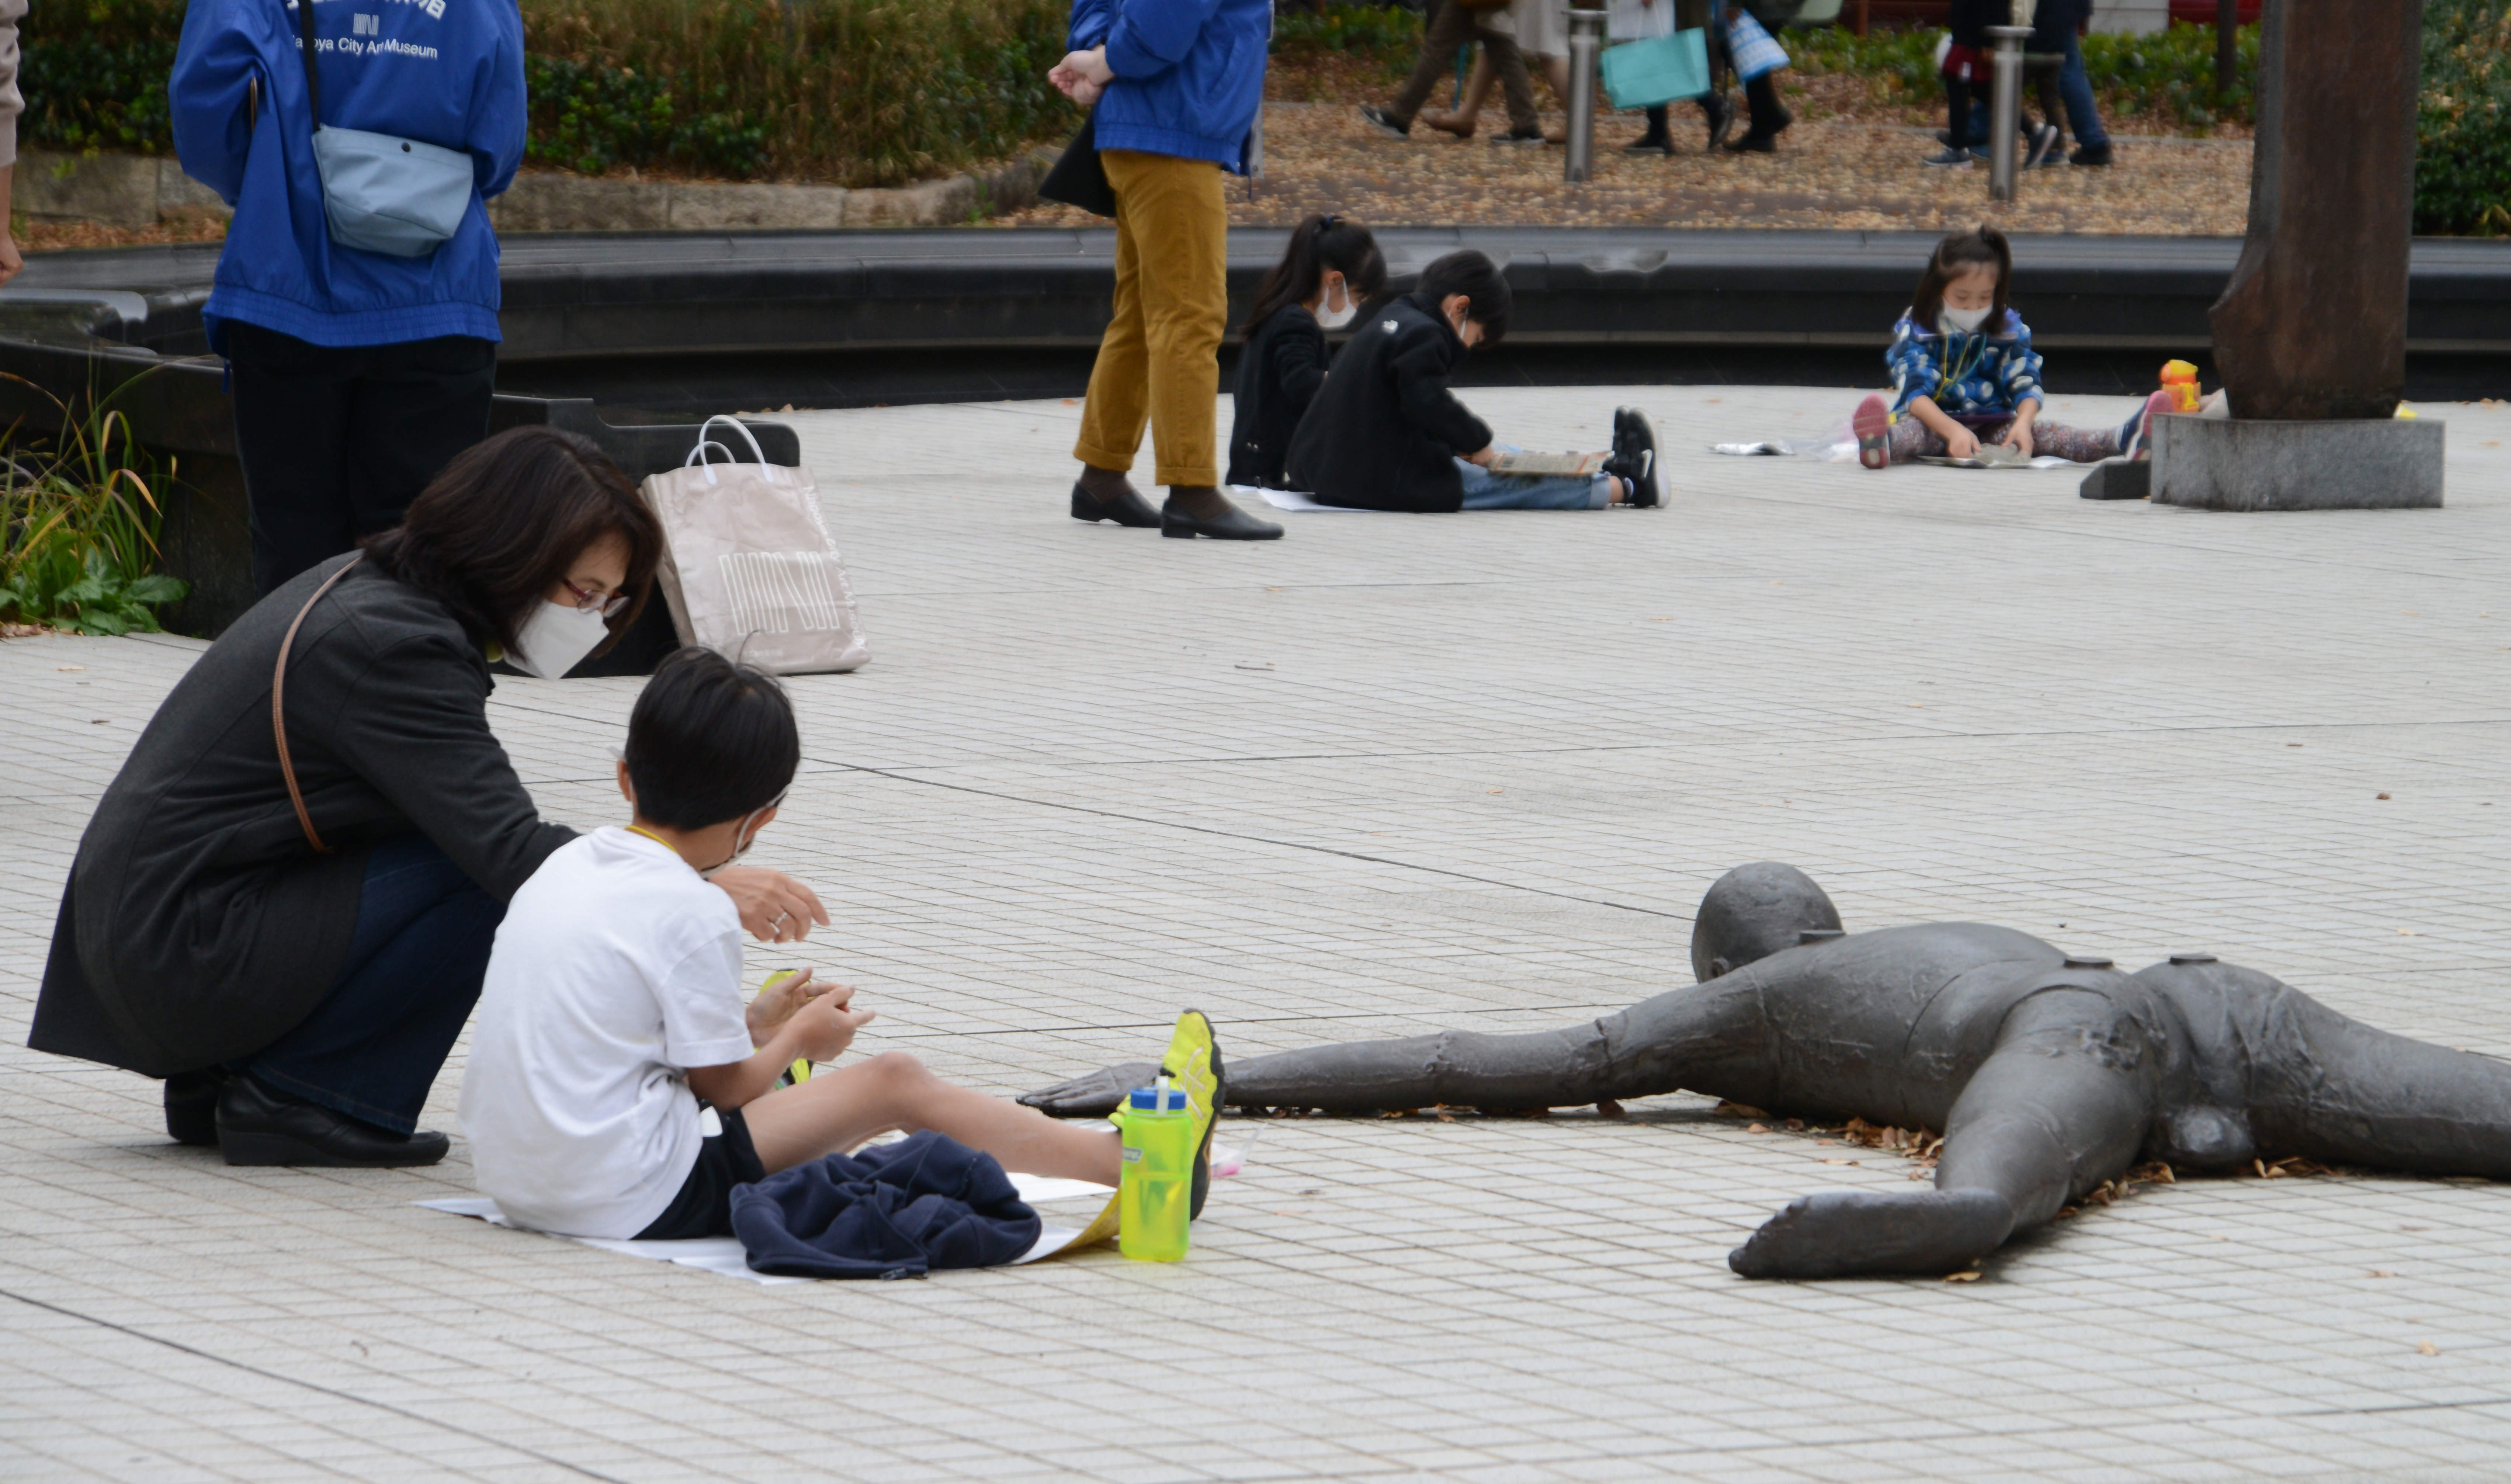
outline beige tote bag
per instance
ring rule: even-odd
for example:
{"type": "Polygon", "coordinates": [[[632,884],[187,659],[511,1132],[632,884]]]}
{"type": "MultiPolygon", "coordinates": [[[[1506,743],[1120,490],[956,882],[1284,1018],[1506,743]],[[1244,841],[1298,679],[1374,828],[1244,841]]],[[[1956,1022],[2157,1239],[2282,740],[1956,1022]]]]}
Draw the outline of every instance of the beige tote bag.
{"type": "Polygon", "coordinates": [[[649,476],[639,488],[662,525],[666,547],[657,575],[681,643],[713,647],[727,656],[775,674],[848,672],[868,661],[860,616],[837,550],[825,527],[813,479],[807,469],[769,465],[750,432],[735,417],[709,417],[682,468],[649,476]],[[755,461],[742,464],[730,448],[708,437],[716,422],[730,425],[749,446],[755,461]],[[727,462],[713,461],[708,450],[721,453],[727,462]]]}

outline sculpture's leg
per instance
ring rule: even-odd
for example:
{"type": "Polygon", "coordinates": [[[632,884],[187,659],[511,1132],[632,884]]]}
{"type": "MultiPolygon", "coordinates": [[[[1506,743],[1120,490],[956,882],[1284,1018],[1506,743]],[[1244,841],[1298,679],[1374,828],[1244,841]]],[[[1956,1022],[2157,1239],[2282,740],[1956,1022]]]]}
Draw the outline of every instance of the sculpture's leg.
{"type": "MultiPolygon", "coordinates": [[[[1226,1099],[1231,1106],[1312,1108],[1343,1113],[1448,1106],[1499,1110],[1532,1110],[1645,1096],[1687,1087],[1750,1099],[1768,1086],[1773,1032],[1758,993],[1722,981],[1661,995],[1611,1017],[1559,1030],[1508,1035],[1452,1031],[1403,1038],[1332,1044],[1233,1061],[1227,1065],[1226,1099]]],[[[1128,1064],[1027,1094],[1020,1101],[1061,1116],[1094,1115],[1110,1110],[1150,1070],[1147,1064],[1128,1064]]]]}
{"type": "Polygon", "coordinates": [[[2259,1146],[2267,1151],[2292,1150],[2314,1159],[2435,1176],[2469,1175],[2511,1180],[2511,1064],[2382,1032],[2354,1021],[2288,987],[2276,985],[2265,1020],[2267,1032],[2249,1045],[2252,1129],[2259,1146]]]}
{"type": "Polygon", "coordinates": [[[2104,993],[2072,988],[2044,991],[2019,1003],[2008,1015],[1995,1049],[1966,1083],[1951,1113],[1934,1191],[1901,1193],[1833,1191],[1797,1198],[1729,1256],[1730,1268],[1746,1277],[1823,1278],[1862,1274],[1939,1273],[1960,1269],[2018,1231],[2048,1222],[2071,1195],[2121,1173],[2133,1162],[2154,1112],[2158,1068],[2142,1022],[2104,993]]]}

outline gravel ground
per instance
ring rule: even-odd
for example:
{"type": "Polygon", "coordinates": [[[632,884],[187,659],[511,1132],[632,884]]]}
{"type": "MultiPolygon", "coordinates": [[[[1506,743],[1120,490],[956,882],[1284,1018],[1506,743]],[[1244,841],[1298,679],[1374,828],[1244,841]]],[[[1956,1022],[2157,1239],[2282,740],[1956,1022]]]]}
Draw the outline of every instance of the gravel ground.
{"type": "MultiPolygon", "coordinates": [[[[1886,121],[1807,114],[1782,137],[1775,155],[1706,154],[1698,110],[1676,113],[1677,157],[1625,156],[1618,146],[1641,132],[1637,114],[1599,119],[1596,178],[1581,186],[1564,184],[1559,148],[1495,147],[1485,141],[1506,128],[1496,106],[1485,115],[1482,136],[1466,141],[1417,126],[1411,139],[1394,140],[1367,127],[1348,103],[1269,102],[1265,119],[1266,175],[1252,194],[1233,180],[1229,205],[1234,225],[1291,224],[1311,212],[1333,211],[1383,225],[1453,224],[1640,225],[1707,228],[1948,230],[1989,219],[2011,231],[2238,236],[2246,219],[2252,145],[2240,138],[2118,137],[2115,166],[2033,170],[2022,182],[2016,203],[1990,204],[1986,168],[1944,170],[1919,163],[1938,146],[1926,129],[1886,121]]],[[[1058,204],[993,218],[1000,225],[1103,224],[1102,220],[1058,204]]]]}

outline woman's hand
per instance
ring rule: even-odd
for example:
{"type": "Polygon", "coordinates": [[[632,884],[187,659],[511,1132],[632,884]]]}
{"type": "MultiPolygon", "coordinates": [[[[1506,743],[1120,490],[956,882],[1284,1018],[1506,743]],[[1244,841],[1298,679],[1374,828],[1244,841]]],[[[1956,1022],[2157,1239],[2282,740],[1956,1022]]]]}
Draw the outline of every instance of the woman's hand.
{"type": "Polygon", "coordinates": [[[743,927],[762,942],[779,943],[804,940],[813,924],[826,926],[831,919],[815,892],[797,880],[772,869],[735,866],[722,867],[711,879],[712,883],[731,897],[740,915],[743,927]]]}
{"type": "Polygon", "coordinates": [[[1107,64],[1103,46],[1070,53],[1049,72],[1049,81],[1073,101],[1084,106],[1093,105],[1114,76],[1107,64]]]}

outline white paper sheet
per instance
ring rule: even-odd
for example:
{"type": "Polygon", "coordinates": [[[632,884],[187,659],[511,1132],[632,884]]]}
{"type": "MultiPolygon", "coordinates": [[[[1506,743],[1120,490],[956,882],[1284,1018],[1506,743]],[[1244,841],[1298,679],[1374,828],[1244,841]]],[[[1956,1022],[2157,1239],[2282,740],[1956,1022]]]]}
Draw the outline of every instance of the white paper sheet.
{"type": "Polygon", "coordinates": [[[1352,507],[1341,507],[1318,503],[1305,493],[1252,487],[1231,485],[1227,488],[1231,494],[1242,499],[1259,499],[1275,509],[1294,512],[1376,513],[1390,513],[1352,507]]]}
{"type": "MultiPolygon", "coordinates": [[[[670,1240],[608,1239],[567,1236],[561,1238],[624,1256],[665,1262],[768,1285],[819,1281],[808,1277],[761,1273],[749,1269],[742,1242],[733,1237],[670,1240]]],[[[1086,1196],[1104,1200],[1113,1188],[1081,1181],[1056,1179],[1012,1172],[1010,1176],[1023,1200],[1032,1205],[1086,1196]]],[[[489,1197],[474,1196],[413,1202],[417,1206],[517,1230],[489,1197]]],[[[1033,1246],[1012,1266],[1029,1263],[1061,1252],[1082,1233],[1085,1226],[1062,1226],[1048,1222],[1033,1246]]]]}

